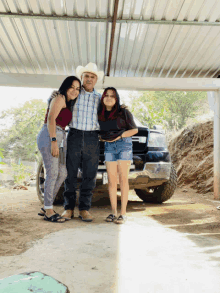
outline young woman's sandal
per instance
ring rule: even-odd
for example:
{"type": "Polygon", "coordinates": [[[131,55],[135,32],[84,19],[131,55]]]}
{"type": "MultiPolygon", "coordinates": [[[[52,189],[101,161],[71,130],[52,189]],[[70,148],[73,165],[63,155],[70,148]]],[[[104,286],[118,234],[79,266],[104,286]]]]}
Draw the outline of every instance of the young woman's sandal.
{"type": "Polygon", "coordinates": [[[127,219],[126,216],[122,215],[121,215],[113,222],[117,224],[121,224],[125,223],[126,219],[127,219]]]}
{"type": "MultiPolygon", "coordinates": [[[[37,214],[40,216],[45,216],[46,212],[47,211],[43,208],[41,208],[41,211],[43,211],[37,214]]],[[[53,212],[56,214],[57,214],[55,211],[53,212]]]]}
{"type": "Polygon", "coordinates": [[[110,214],[105,220],[107,222],[114,222],[117,218],[114,214],[110,214]]]}
{"type": "Polygon", "coordinates": [[[43,212],[38,213],[39,216],[43,216],[47,213],[46,212],[44,208],[41,208],[41,211],[43,212]]]}
{"type": "Polygon", "coordinates": [[[57,213],[49,217],[45,214],[44,216],[44,220],[47,221],[58,223],[64,223],[66,220],[58,214],[57,213]],[[64,221],[59,221],[62,219],[64,221]]]}

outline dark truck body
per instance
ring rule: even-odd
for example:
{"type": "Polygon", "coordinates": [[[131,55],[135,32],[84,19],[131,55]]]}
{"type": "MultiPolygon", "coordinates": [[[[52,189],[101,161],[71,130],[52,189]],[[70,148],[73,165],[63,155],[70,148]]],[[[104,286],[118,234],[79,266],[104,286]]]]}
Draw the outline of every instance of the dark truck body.
{"type": "MultiPolygon", "coordinates": [[[[138,128],[138,133],[132,137],[133,149],[133,160],[129,174],[129,189],[132,190],[134,189],[139,197],[146,202],[155,202],[160,203],[170,198],[173,194],[177,184],[176,173],[171,161],[170,155],[167,148],[163,132],[153,129],[149,129],[143,126],[138,128]]],[[[104,161],[104,142],[100,142],[100,153],[98,170],[96,180],[96,186],[93,193],[93,199],[96,200],[96,199],[107,195],[108,191],[108,182],[106,168],[104,161]]],[[[38,166],[37,185],[38,196],[42,203],[43,201],[44,187],[44,180],[45,174],[42,161],[38,166]]],[[[56,197],[56,202],[62,202],[63,198],[62,194],[64,190],[64,186],[62,186],[56,197]]],[[[82,174],[80,168],[79,167],[78,178],[78,188],[81,182],[82,174]]],[[[120,191],[120,187],[118,183],[118,188],[120,191]]]]}

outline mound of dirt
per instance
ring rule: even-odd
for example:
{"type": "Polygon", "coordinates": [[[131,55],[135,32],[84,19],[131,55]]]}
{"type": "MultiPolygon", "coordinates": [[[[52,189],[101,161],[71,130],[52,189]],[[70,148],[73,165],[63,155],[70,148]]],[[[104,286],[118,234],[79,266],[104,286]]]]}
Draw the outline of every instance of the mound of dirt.
{"type": "Polygon", "coordinates": [[[178,177],[178,186],[189,185],[193,188],[197,190],[198,193],[202,193],[213,192],[213,179],[214,181],[213,172],[213,121],[208,121],[201,123],[195,124],[189,127],[187,127],[178,135],[170,141],[169,146],[169,150],[171,154],[172,160],[176,168],[177,173],[178,177]]]}

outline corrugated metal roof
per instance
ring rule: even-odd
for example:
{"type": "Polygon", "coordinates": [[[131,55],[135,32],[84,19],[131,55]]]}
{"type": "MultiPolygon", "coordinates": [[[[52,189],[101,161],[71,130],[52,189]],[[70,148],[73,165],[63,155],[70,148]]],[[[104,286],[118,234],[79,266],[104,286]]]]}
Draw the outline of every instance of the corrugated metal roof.
{"type": "MultiPolygon", "coordinates": [[[[220,0],[119,0],[112,57],[110,69],[110,76],[135,77],[215,77],[220,73],[220,0]]],[[[23,0],[0,0],[0,72],[5,73],[67,75],[75,74],[75,70],[78,65],[85,65],[90,62],[97,63],[99,70],[107,71],[112,25],[112,19],[114,11],[114,0],[23,0]]]]}

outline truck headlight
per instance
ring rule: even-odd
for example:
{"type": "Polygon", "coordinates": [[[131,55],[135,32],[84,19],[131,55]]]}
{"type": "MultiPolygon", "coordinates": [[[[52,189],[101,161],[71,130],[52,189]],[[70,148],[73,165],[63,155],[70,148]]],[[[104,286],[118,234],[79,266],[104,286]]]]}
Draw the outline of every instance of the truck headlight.
{"type": "Polygon", "coordinates": [[[148,147],[155,147],[166,148],[167,150],[167,145],[165,136],[161,133],[155,132],[150,132],[148,142],[148,147]]]}

